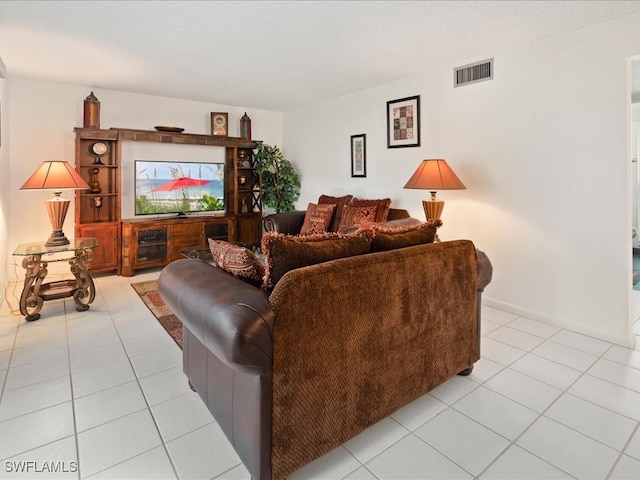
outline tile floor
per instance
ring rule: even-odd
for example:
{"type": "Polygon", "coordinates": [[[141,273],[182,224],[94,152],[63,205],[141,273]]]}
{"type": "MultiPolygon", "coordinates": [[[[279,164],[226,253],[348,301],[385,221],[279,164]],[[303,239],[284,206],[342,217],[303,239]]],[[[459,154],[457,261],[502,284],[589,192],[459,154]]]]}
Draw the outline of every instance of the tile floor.
{"type": "MultiPolygon", "coordinates": [[[[96,279],[98,295],[89,312],[77,313],[69,299],[45,303],[41,320],[28,323],[10,310],[17,307],[17,291],[8,289],[9,307],[5,301],[0,310],[0,478],[185,479],[248,478],[248,473],[197,396],[190,391],[181,370],[181,352],[135,294],[129,283],[156,278],[158,271],[147,271],[134,277],[100,276],[96,279]]],[[[560,478],[601,479],[640,478],[640,349],[632,350],[487,307],[483,309],[482,359],[470,377],[456,377],[294,474],[290,478],[353,479],[553,479],[560,478]]],[[[640,291],[634,313],[640,318],[640,291]]]]}

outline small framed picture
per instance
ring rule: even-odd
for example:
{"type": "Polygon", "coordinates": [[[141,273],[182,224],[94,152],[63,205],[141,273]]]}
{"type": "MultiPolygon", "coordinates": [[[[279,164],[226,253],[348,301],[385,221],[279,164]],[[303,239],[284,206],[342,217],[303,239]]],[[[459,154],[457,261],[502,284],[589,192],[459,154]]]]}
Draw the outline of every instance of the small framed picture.
{"type": "Polygon", "coordinates": [[[420,96],[414,96],[387,102],[387,147],[391,148],[420,146],[420,96]]]}
{"type": "Polygon", "coordinates": [[[211,134],[215,136],[228,136],[228,113],[224,112],[211,112],[211,134]]]}
{"type": "Polygon", "coordinates": [[[351,177],[366,177],[366,134],[351,135],[351,177]]]}

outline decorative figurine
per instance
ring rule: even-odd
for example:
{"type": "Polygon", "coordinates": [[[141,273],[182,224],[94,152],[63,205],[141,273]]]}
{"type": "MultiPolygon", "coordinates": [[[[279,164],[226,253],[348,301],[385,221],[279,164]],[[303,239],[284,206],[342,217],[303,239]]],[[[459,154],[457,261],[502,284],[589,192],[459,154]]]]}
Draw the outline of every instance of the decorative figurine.
{"type": "Polygon", "coordinates": [[[246,153],[244,150],[240,150],[239,154],[238,165],[240,167],[246,168],[250,168],[251,167],[251,163],[249,159],[247,158],[246,153]]]}
{"type": "Polygon", "coordinates": [[[90,186],[90,193],[101,193],[101,187],[99,182],[98,177],[100,170],[99,168],[95,167],[91,170],[92,176],[90,186]]]}

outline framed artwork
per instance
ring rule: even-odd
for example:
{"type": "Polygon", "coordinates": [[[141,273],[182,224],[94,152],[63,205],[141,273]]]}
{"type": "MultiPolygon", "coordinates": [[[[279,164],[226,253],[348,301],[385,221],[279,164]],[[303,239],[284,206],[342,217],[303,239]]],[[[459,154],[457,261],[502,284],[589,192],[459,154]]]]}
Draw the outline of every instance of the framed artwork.
{"type": "Polygon", "coordinates": [[[366,177],[366,134],[351,135],[351,177],[366,177]]]}
{"type": "Polygon", "coordinates": [[[218,136],[228,136],[228,113],[224,112],[211,112],[211,135],[218,136]]]}
{"type": "Polygon", "coordinates": [[[387,102],[387,148],[412,147],[420,146],[420,96],[414,96],[387,102]]]}

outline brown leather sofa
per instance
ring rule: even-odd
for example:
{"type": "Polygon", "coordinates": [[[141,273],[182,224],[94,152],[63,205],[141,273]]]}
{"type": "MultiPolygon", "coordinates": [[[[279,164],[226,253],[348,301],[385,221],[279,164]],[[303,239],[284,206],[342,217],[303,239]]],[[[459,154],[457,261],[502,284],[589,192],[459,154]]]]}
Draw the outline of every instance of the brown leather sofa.
{"type": "Polygon", "coordinates": [[[159,280],[159,291],[169,308],[183,321],[184,374],[210,410],[254,479],[281,479],[328,452],[459,373],[468,374],[479,357],[481,292],[491,280],[492,268],[488,258],[466,239],[420,245],[335,260],[289,271],[278,281],[270,295],[201,260],[181,259],[163,268],[159,280]]]}

